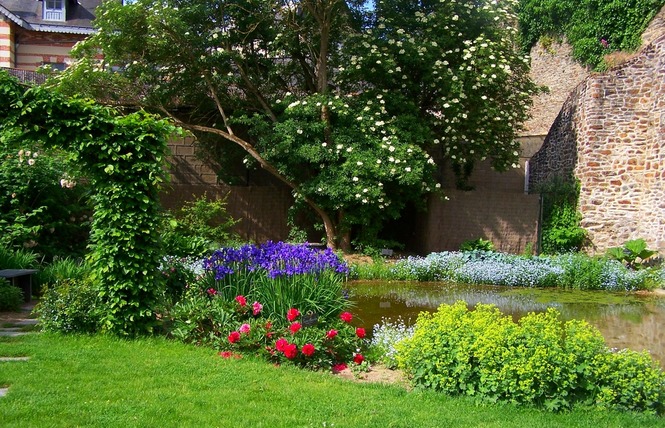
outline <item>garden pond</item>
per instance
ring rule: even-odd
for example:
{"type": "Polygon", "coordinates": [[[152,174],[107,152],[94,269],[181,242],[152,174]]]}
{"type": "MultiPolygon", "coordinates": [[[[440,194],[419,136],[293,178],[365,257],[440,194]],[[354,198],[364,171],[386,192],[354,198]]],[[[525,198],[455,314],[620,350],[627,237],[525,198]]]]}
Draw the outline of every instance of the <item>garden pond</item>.
{"type": "Polygon", "coordinates": [[[515,321],[530,312],[543,312],[549,307],[554,307],[560,312],[563,320],[584,319],[600,330],[609,346],[613,348],[627,348],[639,351],[646,350],[665,368],[665,297],[651,294],[629,293],[615,293],[603,291],[587,291],[556,289],[545,289],[452,284],[439,282],[431,283],[416,282],[354,281],[349,284],[350,298],[355,304],[354,311],[358,319],[368,330],[385,319],[394,322],[401,318],[407,325],[413,324],[421,311],[434,311],[442,304],[451,304],[463,299],[471,308],[479,303],[494,304],[506,315],[511,315],[515,321]]]}

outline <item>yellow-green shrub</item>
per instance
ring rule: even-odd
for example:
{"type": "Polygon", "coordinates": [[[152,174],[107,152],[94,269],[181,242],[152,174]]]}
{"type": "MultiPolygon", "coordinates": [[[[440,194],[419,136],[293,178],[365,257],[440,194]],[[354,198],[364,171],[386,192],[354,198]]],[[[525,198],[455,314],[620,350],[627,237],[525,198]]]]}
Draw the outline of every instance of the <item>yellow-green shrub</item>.
{"type": "Polygon", "coordinates": [[[583,321],[574,320],[563,323],[555,309],[539,314],[529,314],[516,323],[492,305],[479,304],[474,311],[469,311],[466,304],[460,301],[453,305],[442,305],[436,313],[420,313],[413,336],[397,344],[397,365],[407,372],[416,386],[435,389],[450,394],[461,394],[480,397],[487,400],[541,405],[551,410],[566,408],[576,403],[594,403],[599,406],[635,410],[661,412],[665,389],[665,376],[647,354],[624,352],[614,353],[609,350],[598,330],[583,321]]]}

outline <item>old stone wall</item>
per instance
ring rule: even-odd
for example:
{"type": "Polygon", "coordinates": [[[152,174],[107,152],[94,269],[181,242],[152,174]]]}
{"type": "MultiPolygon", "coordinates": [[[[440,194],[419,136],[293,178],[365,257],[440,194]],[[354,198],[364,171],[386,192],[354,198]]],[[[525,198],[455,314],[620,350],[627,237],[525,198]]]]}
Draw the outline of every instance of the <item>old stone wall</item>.
{"type": "Polygon", "coordinates": [[[550,177],[572,172],[581,184],[579,207],[583,216],[582,225],[589,233],[594,251],[604,251],[607,247],[618,246],[629,239],[644,238],[652,248],[665,249],[665,36],[660,36],[631,60],[605,73],[589,76],[570,96],[546,139],[542,149],[531,160],[530,188],[550,177]]]}
{"type": "Polygon", "coordinates": [[[578,63],[572,56],[572,48],[566,41],[546,38],[534,46],[530,52],[531,65],[530,78],[544,90],[533,97],[533,104],[530,110],[531,118],[525,122],[522,135],[546,135],[571,91],[589,75],[589,70],[578,63]]]}

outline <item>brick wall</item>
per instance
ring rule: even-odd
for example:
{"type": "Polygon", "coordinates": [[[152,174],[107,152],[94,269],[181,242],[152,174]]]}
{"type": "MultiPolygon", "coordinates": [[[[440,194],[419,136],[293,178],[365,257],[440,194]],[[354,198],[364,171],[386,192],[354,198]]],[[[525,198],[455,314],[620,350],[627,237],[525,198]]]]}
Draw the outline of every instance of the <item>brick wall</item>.
{"type": "MultiPolygon", "coordinates": [[[[527,160],[542,143],[541,137],[524,138],[522,143],[523,153],[519,168],[503,173],[494,172],[486,163],[479,164],[469,180],[476,190],[468,192],[456,191],[451,183],[444,190],[448,200],[433,197],[428,201],[428,211],[397,223],[396,227],[402,229],[398,235],[407,242],[408,250],[426,254],[433,251],[456,250],[463,241],[480,238],[490,239],[499,250],[515,253],[521,252],[529,245],[536,246],[539,214],[539,196],[524,194],[524,167],[527,160]]],[[[173,154],[170,159],[171,181],[162,198],[165,206],[169,208],[177,207],[194,196],[206,193],[211,197],[218,198],[227,197],[228,211],[233,217],[243,219],[235,230],[244,238],[258,241],[286,239],[288,235],[287,214],[292,198],[289,190],[279,183],[260,186],[228,186],[217,183],[215,169],[219,167],[204,162],[197,157],[195,140],[191,137],[170,141],[170,147],[173,154]]],[[[453,183],[453,177],[450,173],[444,182],[453,183]]]]}
{"type": "Polygon", "coordinates": [[[419,215],[416,223],[415,238],[409,243],[414,250],[422,254],[438,251],[457,250],[464,241],[481,238],[491,240],[498,250],[511,253],[520,253],[531,247],[537,249],[540,208],[540,199],[538,195],[525,194],[525,172],[527,162],[542,144],[543,138],[535,136],[521,138],[522,155],[519,163],[520,167],[501,173],[492,170],[487,161],[477,165],[469,181],[474,190],[470,191],[459,191],[454,188],[454,175],[448,170],[444,175],[444,193],[447,198],[431,197],[426,212],[419,215]]]}
{"type": "Polygon", "coordinates": [[[14,60],[13,62],[14,54],[13,50],[14,44],[14,35],[12,31],[12,25],[5,17],[0,17],[0,67],[9,68],[14,67],[14,60]]]}
{"type": "Polygon", "coordinates": [[[268,240],[285,240],[288,236],[287,217],[288,209],[292,202],[291,194],[285,187],[279,184],[260,186],[229,186],[217,183],[216,166],[201,161],[196,155],[195,139],[188,137],[181,139],[175,139],[168,143],[173,155],[169,158],[171,180],[162,196],[163,205],[168,208],[175,208],[196,197],[205,194],[212,199],[226,198],[228,211],[231,216],[242,221],[234,229],[243,239],[261,242],[268,240]]]}
{"type": "Polygon", "coordinates": [[[589,76],[570,96],[540,150],[531,161],[531,186],[541,182],[554,175],[574,174],[581,184],[579,206],[583,216],[582,225],[589,233],[595,251],[604,251],[607,247],[617,246],[630,239],[644,238],[652,248],[665,249],[665,34],[661,36],[626,63],[605,73],[589,76]]]}
{"type": "Polygon", "coordinates": [[[52,33],[28,31],[21,29],[17,29],[15,38],[16,48],[16,63],[15,67],[27,70],[34,70],[45,63],[62,63],[69,64],[71,61],[70,51],[74,44],[86,37],[84,35],[52,33]]]}

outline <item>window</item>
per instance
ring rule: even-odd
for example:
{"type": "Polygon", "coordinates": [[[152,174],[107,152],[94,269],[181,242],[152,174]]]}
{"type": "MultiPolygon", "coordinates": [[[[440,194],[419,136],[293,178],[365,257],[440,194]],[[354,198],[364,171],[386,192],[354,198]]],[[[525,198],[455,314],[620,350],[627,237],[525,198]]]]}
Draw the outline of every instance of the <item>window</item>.
{"type": "Polygon", "coordinates": [[[66,0],[43,0],[43,19],[53,21],[65,21],[66,13],[66,9],[65,4],[66,0]]]}
{"type": "Polygon", "coordinates": [[[64,63],[50,62],[46,62],[42,63],[42,66],[46,66],[50,68],[51,70],[60,71],[64,71],[67,67],[68,66],[64,63]]]}

